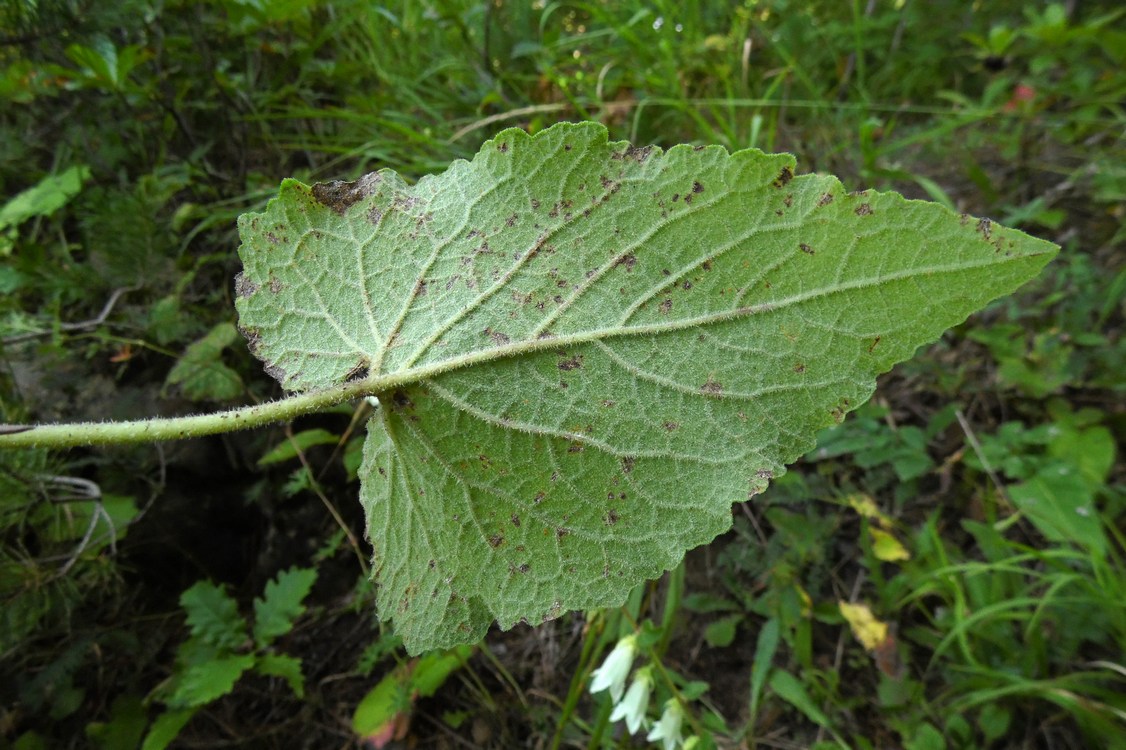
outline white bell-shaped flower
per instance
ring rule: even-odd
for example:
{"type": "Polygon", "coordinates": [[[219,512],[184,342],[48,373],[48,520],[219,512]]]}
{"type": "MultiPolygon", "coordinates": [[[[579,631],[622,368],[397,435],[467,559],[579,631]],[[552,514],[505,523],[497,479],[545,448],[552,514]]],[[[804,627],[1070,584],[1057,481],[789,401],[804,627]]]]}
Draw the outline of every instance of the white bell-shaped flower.
{"type": "Polygon", "coordinates": [[[663,713],[658,723],[647,735],[647,740],[652,742],[661,741],[665,750],[674,750],[681,745],[681,727],[684,715],[678,700],[670,699],[665,705],[663,713]]]}
{"type": "Polygon", "coordinates": [[[615,704],[620,701],[625,688],[625,682],[630,672],[637,653],[637,641],[636,636],[631,634],[624,637],[619,641],[600,667],[593,672],[590,692],[595,693],[608,689],[615,704]]]}
{"type": "Polygon", "coordinates": [[[612,721],[624,720],[631,734],[636,733],[642,726],[647,712],[653,681],[651,668],[647,666],[641,668],[635,673],[633,681],[624,697],[615,707],[610,719],[612,721]]]}

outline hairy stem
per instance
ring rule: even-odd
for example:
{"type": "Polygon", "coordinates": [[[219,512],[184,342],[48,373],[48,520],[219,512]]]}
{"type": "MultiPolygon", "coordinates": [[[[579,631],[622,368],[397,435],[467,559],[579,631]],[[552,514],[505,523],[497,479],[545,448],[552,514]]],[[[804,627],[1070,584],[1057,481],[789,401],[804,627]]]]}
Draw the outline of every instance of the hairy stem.
{"type": "Polygon", "coordinates": [[[356,382],[326,390],[292,396],[272,402],[220,412],[191,416],[120,422],[62,424],[52,425],[0,425],[0,448],[32,447],[63,448],[88,445],[138,443],[193,438],[251,428],[293,419],[375,391],[370,382],[356,382]]]}
{"type": "Polygon", "coordinates": [[[649,335],[699,324],[712,320],[722,320],[754,314],[766,310],[769,306],[745,306],[734,310],[667,324],[596,329],[572,335],[541,337],[468,353],[431,364],[409,367],[394,373],[371,376],[366,379],[323,390],[292,396],[264,404],[204,415],[121,422],[83,423],[48,425],[0,425],[0,448],[31,447],[64,448],[80,446],[137,443],[193,438],[251,428],[289,420],[356,398],[376,394],[404,385],[420,382],[442,373],[497,359],[627,335],[649,335]]]}

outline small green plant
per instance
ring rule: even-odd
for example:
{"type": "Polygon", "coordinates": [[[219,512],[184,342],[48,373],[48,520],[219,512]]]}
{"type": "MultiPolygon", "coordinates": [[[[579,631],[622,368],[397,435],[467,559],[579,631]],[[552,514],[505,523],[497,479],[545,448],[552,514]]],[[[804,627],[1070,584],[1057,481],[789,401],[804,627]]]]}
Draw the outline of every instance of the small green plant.
{"type": "Polygon", "coordinates": [[[316,580],[316,570],[293,568],[282,572],[266,585],[263,596],[255,601],[252,627],[239,612],[237,603],[220,587],[208,581],[200,581],[185,591],[180,599],[192,635],[179,646],[174,674],[151,693],[150,699],[164,704],[166,709],[153,723],[144,739],[143,750],[161,750],[169,745],[199,709],[229,693],[241,677],[249,671],[283,680],[299,698],[305,696],[301,659],[276,651],[274,643],[291,631],[297,618],[306,610],[302,603],[316,580]]]}
{"type": "Polygon", "coordinates": [[[464,665],[475,650],[470,646],[461,646],[445,651],[433,651],[395,668],[381,679],[359,702],[353,715],[352,730],[369,747],[377,749],[387,747],[392,741],[403,739],[410,725],[411,707],[416,700],[432,696],[446,681],[451,674],[464,665]]]}
{"type": "Polygon", "coordinates": [[[815,434],[867,400],[878,376],[987,302],[1033,278],[1056,252],[1055,246],[993,223],[889,193],[849,192],[832,176],[796,175],[793,156],[682,145],[668,150],[609,142],[605,127],[563,123],[535,135],[508,129],[484,145],[476,158],[409,186],[394,171],[309,187],[290,179],[264,212],[241,218],[243,271],[235,282],[240,327],[268,372],[295,395],[277,402],[211,415],[130,423],[1,428],[0,446],[52,446],[176,439],[283,421],[358,397],[376,398],[359,473],[381,609],[413,652],[477,641],[491,624],[541,623],[568,610],[618,605],[637,584],[677,565],[686,550],[709,541],[731,526],[730,504],[759,494],[814,443],[815,434]]]}

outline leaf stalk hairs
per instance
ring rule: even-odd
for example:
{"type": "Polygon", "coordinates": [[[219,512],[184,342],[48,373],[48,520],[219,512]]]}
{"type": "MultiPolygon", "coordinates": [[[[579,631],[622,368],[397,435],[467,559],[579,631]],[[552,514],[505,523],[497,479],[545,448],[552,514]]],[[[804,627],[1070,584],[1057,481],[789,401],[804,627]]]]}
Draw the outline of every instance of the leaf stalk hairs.
{"type": "Polygon", "coordinates": [[[331,406],[375,392],[367,383],[347,385],[312,393],[294,395],[276,401],[214,413],[179,417],[117,422],[62,424],[54,425],[0,425],[0,448],[34,447],[63,448],[83,446],[154,442],[194,438],[252,428],[291,420],[306,414],[319,412],[331,406]]]}

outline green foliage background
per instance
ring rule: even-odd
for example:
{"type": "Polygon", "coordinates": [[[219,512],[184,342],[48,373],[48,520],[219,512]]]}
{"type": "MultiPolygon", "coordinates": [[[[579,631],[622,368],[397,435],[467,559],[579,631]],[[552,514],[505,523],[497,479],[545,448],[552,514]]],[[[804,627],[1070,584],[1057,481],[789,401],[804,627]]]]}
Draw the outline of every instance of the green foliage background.
{"type": "MultiPolygon", "coordinates": [[[[397,692],[396,727],[420,740],[453,734],[476,746],[643,746],[611,730],[609,700],[585,695],[586,678],[621,632],[640,632],[643,652],[669,677],[661,689],[690,708],[686,731],[723,748],[784,738],[798,746],[961,748],[1109,746],[1124,733],[1123,472],[1115,441],[1123,434],[1124,308],[1126,37],[1117,3],[811,2],[333,2],[3,2],[0,15],[0,421],[136,418],[265,400],[278,394],[232,332],[237,214],[261,208],[284,176],[314,183],[390,166],[411,179],[440,170],[507,125],[536,131],[558,120],[601,120],[615,138],[667,146],[680,142],[793,151],[805,169],[836,173],[849,188],[893,189],[1018,226],[1065,247],[1041,281],[984,313],[884,379],[874,401],[837,429],[766,495],[736,512],[736,529],[616,611],[564,618],[540,629],[492,635],[434,683],[397,692]],[[883,653],[870,653],[850,634],[837,602],[865,602],[894,632],[883,653]],[[887,534],[910,556],[889,560],[887,534]]],[[[0,672],[0,733],[18,747],[137,747],[188,662],[178,657],[193,636],[179,597],[203,579],[224,585],[241,618],[284,568],[318,571],[304,610],[285,610],[295,629],[264,639],[225,644],[223,657],[259,665],[183,725],[180,742],[276,747],[360,742],[352,712],[382,679],[408,685],[405,657],[374,619],[354,483],[364,405],[283,428],[184,444],[49,454],[0,452],[0,672]]]]}

